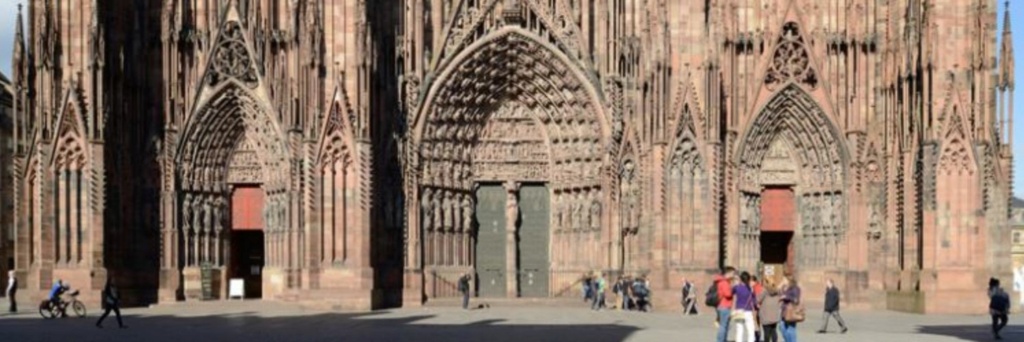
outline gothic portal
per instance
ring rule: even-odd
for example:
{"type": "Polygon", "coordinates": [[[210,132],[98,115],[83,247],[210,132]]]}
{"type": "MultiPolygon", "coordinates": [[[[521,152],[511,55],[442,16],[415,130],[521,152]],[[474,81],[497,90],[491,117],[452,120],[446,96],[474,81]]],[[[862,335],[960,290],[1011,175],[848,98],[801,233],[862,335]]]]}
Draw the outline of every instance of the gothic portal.
{"type": "Polygon", "coordinates": [[[170,0],[129,2],[37,0],[19,17],[13,64],[16,270],[31,294],[41,298],[55,279],[70,281],[91,304],[107,277],[117,278],[126,300],[137,303],[226,299],[237,294],[350,310],[417,305],[456,295],[459,276],[474,274],[473,292],[480,297],[574,297],[583,273],[647,276],[664,307],[670,307],[683,277],[704,285],[721,266],[732,265],[776,281],[784,274],[796,275],[811,298],[821,294],[825,278],[835,278],[852,306],[924,312],[976,312],[975,300],[990,276],[1009,277],[1008,208],[1011,163],[1013,60],[1008,12],[1002,33],[995,32],[996,4],[991,0],[816,1],[812,0],[706,1],[620,0],[170,0]]]}

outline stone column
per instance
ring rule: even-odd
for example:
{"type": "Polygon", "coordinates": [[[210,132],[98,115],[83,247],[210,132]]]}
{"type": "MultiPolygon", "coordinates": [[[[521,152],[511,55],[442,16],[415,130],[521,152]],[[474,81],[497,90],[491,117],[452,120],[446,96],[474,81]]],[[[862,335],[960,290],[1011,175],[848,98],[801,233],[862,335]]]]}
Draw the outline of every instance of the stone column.
{"type": "Polygon", "coordinates": [[[74,162],[69,173],[68,188],[69,192],[68,223],[70,241],[70,252],[68,256],[69,264],[76,265],[80,262],[81,249],[82,245],[79,241],[84,240],[80,235],[81,231],[80,226],[80,216],[79,205],[81,196],[80,189],[80,167],[78,162],[74,162]]]}
{"type": "Polygon", "coordinates": [[[519,208],[517,194],[520,185],[518,182],[508,181],[504,185],[507,192],[506,209],[506,230],[507,234],[506,245],[506,281],[507,279],[506,293],[507,297],[512,298],[517,297],[517,273],[518,271],[516,263],[517,250],[516,237],[517,223],[519,215],[519,208]]]}

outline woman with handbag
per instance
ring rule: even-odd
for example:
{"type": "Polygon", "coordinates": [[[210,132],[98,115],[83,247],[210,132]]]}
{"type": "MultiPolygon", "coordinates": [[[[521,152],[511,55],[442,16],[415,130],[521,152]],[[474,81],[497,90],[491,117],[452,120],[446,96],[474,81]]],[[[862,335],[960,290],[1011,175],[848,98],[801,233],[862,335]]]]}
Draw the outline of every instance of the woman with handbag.
{"type": "Polygon", "coordinates": [[[783,290],[783,298],[782,296],[783,310],[782,335],[785,342],[797,342],[797,323],[802,322],[805,318],[805,312],[801,300],[801,290],[796,281],[795,277],[788,276],[784,278],[781,286],[783,290]]]}
{"type": "Polygon", "coordinates": [[[736,342],[742,342],[746,341],[755,342],[755,329],[754,312],[756,308],[757,301],[751,283],[751,278],[750,274],[746,272],[742,272],[740,276],[740,281],[733,289],[734,300],[732,309],[731,316],[736,328],[736,342]]]}

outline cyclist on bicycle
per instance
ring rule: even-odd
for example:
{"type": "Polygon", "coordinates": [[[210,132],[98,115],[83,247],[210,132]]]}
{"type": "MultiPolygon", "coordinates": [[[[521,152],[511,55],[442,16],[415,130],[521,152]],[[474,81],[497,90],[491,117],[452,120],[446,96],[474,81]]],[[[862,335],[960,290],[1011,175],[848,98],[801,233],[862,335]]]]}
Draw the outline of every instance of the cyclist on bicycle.
{"type": "Polygon", "coordinates": [[[59,307],[61,304],[61,296],[64,292],[68,290],[68,285],[67,287],[59,278],[51,290],[49,295],[49,299],[52,305],[59,307]]]}

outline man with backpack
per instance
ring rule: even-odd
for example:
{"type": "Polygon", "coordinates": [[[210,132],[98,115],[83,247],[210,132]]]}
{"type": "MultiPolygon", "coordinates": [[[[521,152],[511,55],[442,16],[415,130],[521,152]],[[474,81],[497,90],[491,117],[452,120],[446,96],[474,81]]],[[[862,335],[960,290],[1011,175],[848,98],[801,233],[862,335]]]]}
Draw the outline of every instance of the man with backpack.
{"type": "Polygon", "coordinates": [[[716,342],[726,342],[727,339],[733,299],[732,286],[736,275],[735,268],[731,267],[725,267],[720,275],[716,275],[711,286],[706,294],[705,303],[707,306],[716,308],[717,312],[718,332],[716,342]]]}
{"type": "Polygon", "coordinates": [[[994,338],[1001,341],[1000,331],[1007,325],[1010,306],[1010,301],[1009,296],[1000,286],[1000,281],[995,278],[990,278],[989,289],[990,304],[989,305],[990,312],[992,319],[992,330],[994,338]]]}

